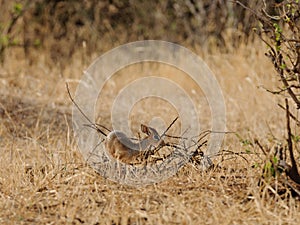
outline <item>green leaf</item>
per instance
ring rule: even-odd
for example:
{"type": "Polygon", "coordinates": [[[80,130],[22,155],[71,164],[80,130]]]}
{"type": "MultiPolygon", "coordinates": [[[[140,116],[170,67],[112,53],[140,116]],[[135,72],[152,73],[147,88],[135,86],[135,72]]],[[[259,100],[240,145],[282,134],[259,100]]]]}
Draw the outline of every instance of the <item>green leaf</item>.
{"type": "Polygon", "coordinates": [[[272,166],[272,163],[269,161],[267,161],[265,165],[265,169],[268,170],[270,170],[272,166]]]}
{"type": "Polygon", "coordinates": [[[281,46],[280,46],[276,44],[275,48],[276,46],[276,50],[277,52],[281,51],[281,46]]]}
{"type": "Polygon", "coordinates": [[[297,143],[300,142],[300,136],[298,135],[292,135],[292,137],[293,141],[297,143]]]}
{"type": "Polygon", "coordinates": [[[10,45],[17,45],[21,42],[17,39],[13,39],[10,43],[10,45]]]}
{"type": "Polygon", "coordinates": [[[20,3],[15,3],[13,7],[13,9],[14,13],[18,15],[21,14],[21,13],[23,9],[23,5],[20,3]]]}
{"type": "Polygon", "coordinates": [[[280,33],[282,33],[282,29],[280,27],[277,23],[274,23],[273,25],[275,29],[275,32],[280,33]]]}
{"type": "Polygon", "coordinates": [[[287,65],[286,67],[286,64],[282,63],[280,66],[280,69],[284,69],[282,70],[286,69],[287,65]]]}
{"type": "Polygon", "coordinates": [[[35,44],[33,45],[37,47],[41,45],[41,40],[39,39],[35,39],[33,44],[35,44]]]}
{"type": "Polygon", "coordinates": [[[273,163],[271,161],[267,161],[264,166],[264,177],[266,178],[273,177],[271,176],[275,177],[276,173],[275,172],[275,168],[273,167],[273,163]]]}
{"type": "Polygon", "coordinates": [[[278,24],[276,23],[273,24],[273,25],[275,29],[275,39],[276,41],[280,41],[281,40],[281,36],[282,30],[278,24]]]}
{"type": "Polygon", "coordinates": [[[0,36],[0,45],[5,46],[5,47],[8,46],[9,42],[9,39],[7,35],[2,35],[4,36],[0,36]]]}
{"type": "Polygon", "coordinates": [[[292,20],[287,16],[285,16],[284,19],[285,22],[288,23],[292,20]]]}

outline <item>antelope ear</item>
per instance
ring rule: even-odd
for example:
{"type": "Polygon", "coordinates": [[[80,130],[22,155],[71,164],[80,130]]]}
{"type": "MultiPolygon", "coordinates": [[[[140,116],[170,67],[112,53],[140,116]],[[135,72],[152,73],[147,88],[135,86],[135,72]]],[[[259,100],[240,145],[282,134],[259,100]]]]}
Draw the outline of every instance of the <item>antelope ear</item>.
{"type": "Polygon", "coordinates": [[[149,129],[146,125],[142,124],[141,125],[141,131],[146,134],[148,135],[152,134],[151,133],[149,129]]]}

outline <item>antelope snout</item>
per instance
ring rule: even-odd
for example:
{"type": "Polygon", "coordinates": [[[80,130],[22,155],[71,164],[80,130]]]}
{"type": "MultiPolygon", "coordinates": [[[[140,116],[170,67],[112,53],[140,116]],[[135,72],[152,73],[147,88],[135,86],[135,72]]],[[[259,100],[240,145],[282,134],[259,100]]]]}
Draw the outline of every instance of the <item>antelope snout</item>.
{"type": "Polygon", "coordinates": [[[158,145],[158,147],[162,147],[166,145],[164,141],[165,140],[161,140],[158,145]]]}

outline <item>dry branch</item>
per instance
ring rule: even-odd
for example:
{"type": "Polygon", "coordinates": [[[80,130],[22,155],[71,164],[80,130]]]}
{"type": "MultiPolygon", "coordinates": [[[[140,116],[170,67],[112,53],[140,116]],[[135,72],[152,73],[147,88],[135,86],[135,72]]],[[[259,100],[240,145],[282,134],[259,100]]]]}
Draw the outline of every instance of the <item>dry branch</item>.
{"type": "MultiPolygon", "coordinates": [[[[106,137],[108,135],[104,133],[99,127],[99,124],[93,123],[85,114],[81,109],[77,103],[76,103],[71,94],[69,88],[68,83],[66,83],[66,86],[68,94],[69,97],[72,102],[79,111],[90,124],[86,125],[87,126],[92,128],[106,137]]],[[[101,125],[100,126],[103,127],[107,130],[108,130],[107,128],[101,125]]]]}
{"type": "Polygon", "coordinates": [[[285,98],[286,108],[286,112],[287,130],[287,136],[288,134],[287,140],[288,144],[288,148],[290,155],[292,166],[287,172],[288,176],[295,182],[299,184],[300,184],[300,177],[297,166],[293,151],[292,134],[290,124],[290,116],[288,100],[286,99],[285,98]]]}

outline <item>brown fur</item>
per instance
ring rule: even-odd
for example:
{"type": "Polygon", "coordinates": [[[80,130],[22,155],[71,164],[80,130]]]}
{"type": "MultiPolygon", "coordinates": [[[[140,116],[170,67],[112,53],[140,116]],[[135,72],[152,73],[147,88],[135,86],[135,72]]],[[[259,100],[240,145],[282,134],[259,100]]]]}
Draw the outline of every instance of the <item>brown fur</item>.
{"type": "Polygon", "coordinates": [[[120,161],[127,164],[131,164],[142,163],[145,152],[149,150],[151,146],[157,147],[163,144],[163,142],[160,137],[157,131],[153,128],[146,126],[142,124],[140,130],[148,136],[138,142],[134,142],[129,139],[125,134],[119,131],[113,131],[108,134],[107,139],[105,145],[107,150],[111,156],[120,161]]]}

